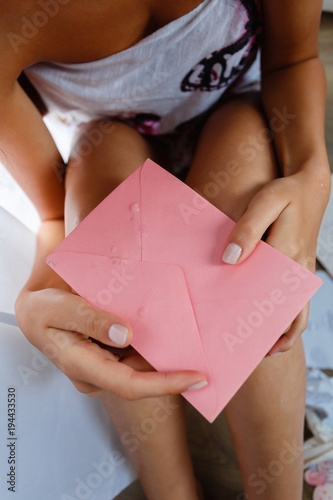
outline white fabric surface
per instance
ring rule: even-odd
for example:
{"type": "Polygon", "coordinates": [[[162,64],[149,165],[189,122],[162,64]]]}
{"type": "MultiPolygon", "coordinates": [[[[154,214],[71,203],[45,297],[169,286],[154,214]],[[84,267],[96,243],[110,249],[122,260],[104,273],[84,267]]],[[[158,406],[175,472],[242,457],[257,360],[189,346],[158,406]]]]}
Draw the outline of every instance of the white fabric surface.
{"type": "MultiPolygon", "coordinates": [[[[0,207],[4,208],[13,215],[33,232],[37,230],[40,220],[37,212],[33,205],[23,191],[6,170],[0,162],[0,207]]],[[[2,227],[0,224],[0,235],[2,231],[2,227]]]]}
{"type": "Polygon", "coordinates": [[[327,376],[319,370],[308,370],[307,381],[306,414],[307,423],[309,428],[313,434],[313,437],[307,440],[304,445],[304,467],[307,468],[313,465],[324,461],[333,459],[333,379],[327,376]]]}
{"type": "Polygon", "coordinates": [[[23,224],[16,219],[3,208],[0,206],[0,321],[1,319],[1,313],[7,313],[14,314],[14,301],[17,294],[24,284],[30,272],[31,265],[33,260],[35,245],[35,235],[23,224]]]}
{"type": "Polygon", "coordinates": [[[328,11],[333,12],[333,0],[324,0],[323,5],[323,9],[324,11],[328,11]]]}
{"type": "MultiPolygon", "coordinates": [[[[28,342],[15,323],[13,306],[16,295],[28,276],[34,255],[35,235],[5,210],[0,208],[0,337],[1,341],[0,362],[0,463],[0,500],[77,500],[81,499],[98,500],[111,500],[134,479],[135,474],[129,463],[117,434],[108,417],[100,400],[87,397],[78,392],[64,374],[28,342]],[[7,390],[10,385],[16,387],[16,493],[7,490],[6,475],[9,471],[7,440],[7,390]]],[[[13,211],[17,211],[21,201],[12,202],[13,211]]]]}

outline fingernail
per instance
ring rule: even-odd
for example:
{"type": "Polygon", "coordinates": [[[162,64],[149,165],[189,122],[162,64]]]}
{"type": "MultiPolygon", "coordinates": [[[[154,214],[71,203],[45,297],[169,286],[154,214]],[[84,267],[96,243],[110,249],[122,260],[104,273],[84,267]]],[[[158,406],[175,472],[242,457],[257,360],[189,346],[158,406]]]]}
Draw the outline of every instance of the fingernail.
{"type": "Polygon", "coordinates": [[[118,324],[114,324],[109,328],[108,335],[110,340],[116,344],[120,346],[126,345],[125,344],[127,339],[128,333],[128,328],[123,325],[118,324]]]}
{"type": "Polygon", "coordinates": [[[229,243],[224,252],[222,257],[222,261],[228,264],[236,264],[242,253],[242,249],[238,244],[234,243],[229,243]]]}
{"type": "Polygon", "coordinates": [[[276,352],[270,355],[271,359],[272,358],[277,356],[283,353],[281,352],[276,352]]]}
{"type": "Polygon", "coordinates": [[[201,381],[192,385],[186,389],[191,391],[193,390],[197,390],[202,388],[209,384],[208,383],[208,382],[204,380],[202,381],[201,381]]]}

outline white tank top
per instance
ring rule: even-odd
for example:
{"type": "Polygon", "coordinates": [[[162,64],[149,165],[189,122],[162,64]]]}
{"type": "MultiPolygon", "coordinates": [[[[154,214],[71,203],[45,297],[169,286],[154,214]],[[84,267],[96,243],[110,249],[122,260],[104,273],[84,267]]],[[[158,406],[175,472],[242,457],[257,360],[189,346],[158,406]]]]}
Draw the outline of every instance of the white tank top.
{"type": "Polygon", "coordinates": [[[141,132],[149,134],[163,134],[176,131],[185,122],[209,109],[231,86],[237,90],[250,80],[259,80],[258,54],[261,20],[258,0],[204,0],[194,10],[162,27],[133,46],[111,56],[85,63],[75,63],[41,62],[26,69],[25,73],[40,94],[49,111],[55,111],[60,115],[82,122],[104,117],[126,120],[141,132]]]}

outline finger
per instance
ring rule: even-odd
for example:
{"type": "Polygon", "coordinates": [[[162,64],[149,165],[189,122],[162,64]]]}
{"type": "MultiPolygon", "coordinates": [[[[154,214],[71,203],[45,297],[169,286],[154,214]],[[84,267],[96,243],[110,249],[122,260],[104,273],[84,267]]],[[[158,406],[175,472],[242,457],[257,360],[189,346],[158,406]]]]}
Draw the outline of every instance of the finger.
{"type": "Polygon", "coordinates": [[[156,371],[146,360],[133,349],[130,353],[123,358],[121,359],[121,363],[126,365],[132,368],[137,371],[147,372],[156,371]]]}
{"type": "Polygon", "coordinates": [[[306,328],[307,326],[307,322],[309,309],[309,305],[304,307],[304,308],[295,319],[285,334],[281,336],[279,340],[275,344],[269,352],[268,355],[275,356],[291,349],[297,341],[306,328]]]}
{"type": "MultiPolygon", "coordinates": [[[[63,358],[67,351],[70,355],[72,347],[80,343],[84,342],[87,347],[90,351],[94,351],[115,362],[119,361],[119,356],[98,346],[90,339],[83,339],[80,334],[73,332],[68,332],[55,329],[49,329],[46,333],[47,342],[45,344],[45,337],[43,346],[41,349],[44,354],[61,370],[67,375],[65,365],[63,358]]],[[[78,391],[92,397],[99,396],[106,391],[97,386],[74,378],[69,376],[68,377],[78,391]]]]}
{"type": "Polygon", "coordinates": [[[45,336],[41,339],[43,341],[35,346],[42,351],[45,356],[46,356],[63,371],[62,362],[64,356],[70,354],[75,346],[82,343],[88,351],[95,352],[113,361],[117,361],[121,358],[117,353],[113,352],[112,348],[106,349],[104,345],[98,344],[92,339],[82,335],[76,332],[59,330],[55,328],[49,328],[46,332],[45,336]]]}
{"type": "Polygon", "coordinates": [[[240,263],[245,260],[254,249],[267,229],[279,216],[286,206],[286,202],[282,195],[277,196],[277,191],[272,187],[267,187],[258,192],[251,200],[245,213],[240,219],[228,237],[222,259],[224,263],[233,264],[240,263]]]}
{"type": "Polygon", "coordinates": [[[104,390],[99,388],[91,384],[90,384],[72,379],[70,379],[73,384],[78,391],[90,397],[97,397],[101,395],[106,391],[104,390]]]}
{"type": "Polygon", "coordinates": [[[285,329],[286,330],[282,333],[285,334],[291,329],[292,324],[291,324],[285,329]]]}
{"type": "MultiPolygon", "coordinates": [[[[116,315],[95,308],[82,298],[67,291],[60,294],[58,290],[53,299],[57,302],[57,307],[53,307],[57,312],[56,316],[49,317],[47,326],[69,331],[77,332],[87,337],[91,337],[107,345],[117,347],[124,347],[129,345],[132,339],[133,334],[130,325],[116,315]]],[[[49,296],[48,298],[48,307],[49,305],[49,296]]],[[[52,289],[49,293],[52,294],[52,289]]]]}
{"type": "Polygon", "coordinates": [[[137,371],[123,363],[113,361],[108,356],[101,356],[102,349],[95,345],[93,349],[89,348],[85,345],[83,340],[66,352],[62,358],[62,364],[63,370],[71,379],[78,380],[83,380],[87,383],[103,390],[112,392],[126,399],[132,400],[147,397],[160,396],[170,394],[177,394],[183,392],[193,386],[202,387],[206,384],[206,377],[202,373],[194,371],[182,371],[166,373],[150,372],[143,372],[137,371]]]}

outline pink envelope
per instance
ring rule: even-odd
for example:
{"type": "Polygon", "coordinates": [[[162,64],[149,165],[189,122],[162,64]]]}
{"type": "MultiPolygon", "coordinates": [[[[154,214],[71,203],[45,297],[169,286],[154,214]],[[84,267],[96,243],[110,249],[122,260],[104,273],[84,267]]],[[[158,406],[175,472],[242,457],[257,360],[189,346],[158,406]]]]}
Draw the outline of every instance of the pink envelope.
{"type": "Polygon", "coordinates": [[[88,215],[47,258],[46,262],[79,294],[94,306],[116,314],[131,324],[134,334],[132,346],[159,371],[186,370],[198,370],[207,375],[208,385],[196,391],[187,391],[182,394],[208,421],[213,421],[322,283],[319,278],[264,242],[260,242],[251,255],[240,265],[227,265],[220,260],[226,240],[235,223],[184,183],[148,159],[88,215]]]}

